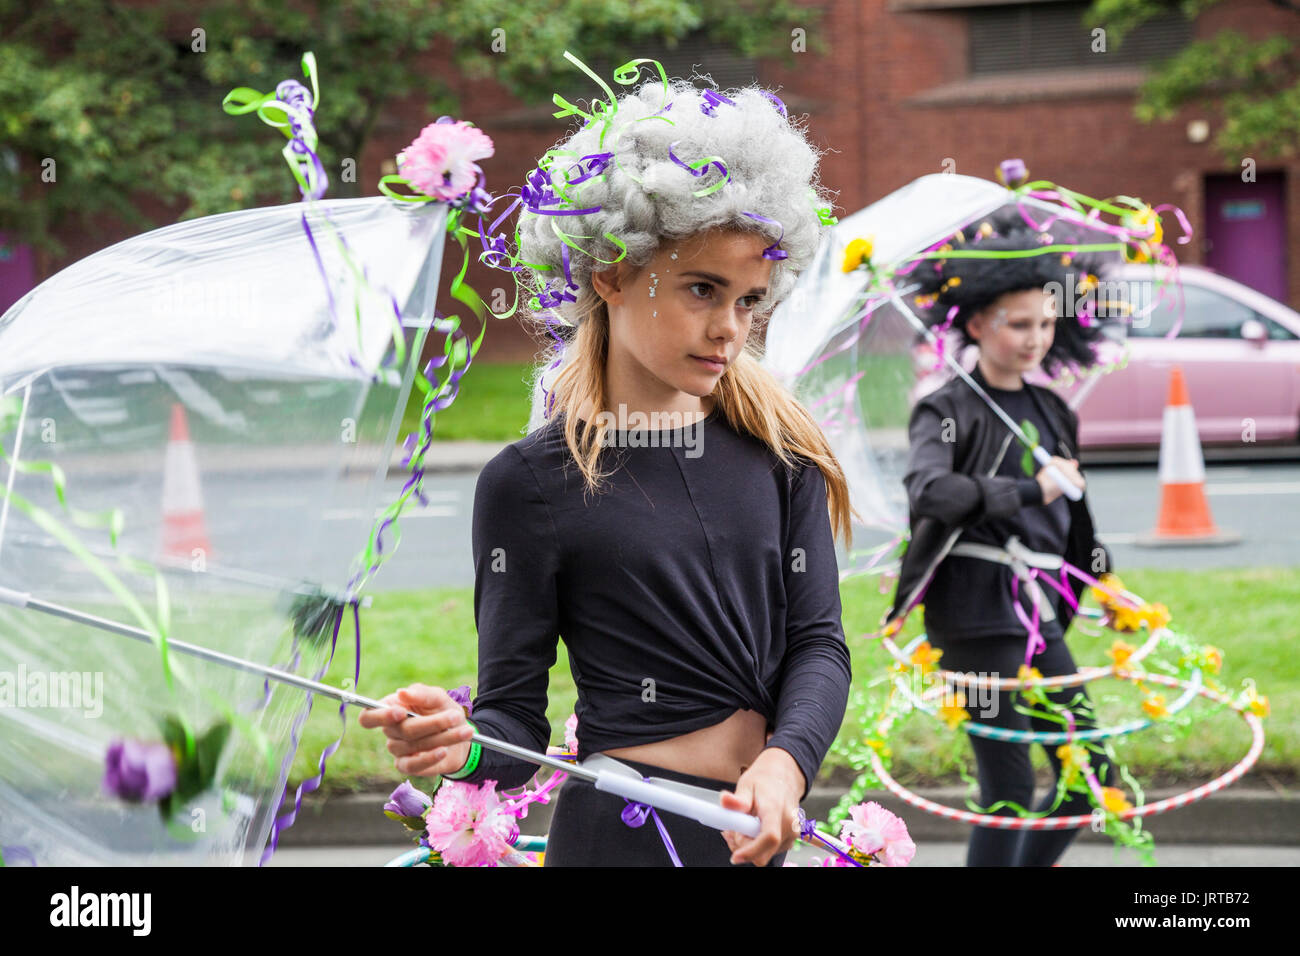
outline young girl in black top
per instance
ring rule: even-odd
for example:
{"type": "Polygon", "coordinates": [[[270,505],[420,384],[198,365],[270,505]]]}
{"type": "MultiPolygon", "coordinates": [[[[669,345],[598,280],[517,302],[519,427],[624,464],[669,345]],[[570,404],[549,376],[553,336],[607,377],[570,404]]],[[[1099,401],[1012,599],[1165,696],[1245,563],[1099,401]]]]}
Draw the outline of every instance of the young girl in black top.
{"type": "MultiPolygon", "coordinates": [[[[1025,664],[1049,678],[1078,670],[1063,637],[1073,611],[1055,588],[1022,578],[1013,600],[1011,554],[1040,569],[1064,559],[1096,575],[1110,568],[1110,553],[1096,541],[1086,496],[1070,502],[1044,467],[1027,476],[1021,465],[1025,449],[969,385],[956,377],[916,404],[909,424],[910,452],[906,478],[914,541],[945,542],[920,546],[927,553],[904,568],[891,617],[899,615],[923,597],[927,639],[942,652],[942,669],[1015,679],[1025,664]],[[917,574],[921,562],[934,568],[928,584],[917,574]]],[[[955,255],[919,269],[920,302],[928,304],[932,321],[948,321],[964,345],[977,344],[980,356],[971,377],[1019,424],[1027,421],[1059,471],[1081,491],[1087,486],[1077,461],[1078,417],[1058,395],[1021,378],[1041,363],[1050,375],[1067,363],[1085,368],[1094,363],[1100,324],[1072,313],[1057,316],[1061,290],[1096,280],[1101,263],[1057,252],[1010,258],[962,258],[964,250],[1026,252],[1042,246],[1039,235],[1004,218],[1001,229],[985,222],[971,240],[951,243],[955,255]],[[1080,279],[1073,286],[1065,280],[1072,269],[1080,279]]],[[[1057,785],[1033,808],[1034,779],[1029,746],[970,734],[984,807],[1003,801],[1044,813],[1056,802],[1057,785]]],[[[1065,851],[1077,830],[1031,831],[975,827],[968,848],[967,865],[1051,865],[1065,851]]],[[[967,706],[971,718],[996,726],[1037,731],[1061,731],[1061,724],[1015,711],[1020,692],[999,692],[990,707],[967,706]]],[[[1080,685],[1047,692],[1053,702],[1073,707],[1080,730],[1093,724],[1077,710],[1088,698],[1080,685]]],[[[1049,815],[1087,815],[1091,808],[1084,795],[1071,793],[1049,815]]],[[[1043,747],[1058,781],[1062,766],[1053,744],[1043,747]]],[[[1096,761],[1094,768],[1104,783],[1108,766],[1096,761]]],[[[1016,815],[1006,804],[995,813],[1016,815]]],[[[1076,596],[1082,585],[1070,582],[1076,596]]]]}
{"type": "MultiPolygon", "coordinates": [[[[518,259],[541,288],[534,305],[563,317],[549,332],[562,340],[538,385],[533,431],[489,462],[478,479],[472,520],[480,679],[471,719],[480,732],[542,752],[548,741],[546,679],[562,635],[578,692],[578,757],[607,754],[640,772],[722,791],[723,806],[759,816],[762,832],[755,838],[720,833],[670,813],[661,813],[668,840],[625,802],[571,777],[561,789],[548,840],[546,865],[781,863],[796,834],[797,810],[842,722],[850,677],[832,527],[847,538],[850,515],[845,477],[811,415],[761,366],[750,325],[785,296],[816,250],[821,230],[815,152],[776,98],[756,87],[720,95],[676,81],[643,85],[555,149],[565,163],[540,162],[521,198],[518,259]]],[[[440,689],[415,686],[385,699],[395,709],[362,713],[363,726],[383,726],[400,772],[516,786],[531,778],[535,766],[488,750],[471,751],[465,712],[440,689]],[[403,707],[429,716],[405,718],[403,707]]]]}

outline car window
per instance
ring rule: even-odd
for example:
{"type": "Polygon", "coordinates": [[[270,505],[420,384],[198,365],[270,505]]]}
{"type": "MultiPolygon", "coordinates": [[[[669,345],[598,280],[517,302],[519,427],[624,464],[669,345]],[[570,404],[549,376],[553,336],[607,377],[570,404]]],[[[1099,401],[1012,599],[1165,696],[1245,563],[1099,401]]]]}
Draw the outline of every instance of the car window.
{"type": "MultiPolygon", "coordinates": [[[[1191,284],[1183,284],[1183,323],[1178,333],[1178,338],[1242,339],[1241,328],[1245,320],[1253,318],[1262,319],[1252,309],[1242,303],[1223,295],[1191,284]]],[[[1170,286],[1163,301],[1158,302],[1148,315],[1136,317],[1130,327],[1130,335],[1141,338],[1161,337],[1167,335],[1178,315],[1178,291],[1170,286]]],[[[1152,283],[1143,281],[1139,305],[1143,307],[1152,301],[1155,295],[1152,283]]],[[[1283,334],[1288,330],[1278,326],[1283,334]]]]}
{"type": "Polygon", "coordinates": [[[1288,328],[1275,320],[1256,314],[1255,318],[1263,323],[1268,331],[1268,338],[1271,340],[1296,340],[1300,338],[1288,328]]]}

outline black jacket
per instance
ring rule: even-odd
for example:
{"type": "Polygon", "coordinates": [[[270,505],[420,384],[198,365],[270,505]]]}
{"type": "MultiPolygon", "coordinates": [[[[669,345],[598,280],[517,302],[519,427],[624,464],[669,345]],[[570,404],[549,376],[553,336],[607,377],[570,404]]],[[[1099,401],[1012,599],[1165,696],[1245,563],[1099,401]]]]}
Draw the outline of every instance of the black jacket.
{"type": "MultiPolygon", "coordinates": [[[[916,404],[909,425],[909,468],[904,480],[909,499],[910,540],[903,557],[893,603],[882,625],[900,620],[917,601],[939,565],[965,529],[991,516],[1010,516],[1021,508],[1017,479],[995,475],[1005,454],[1020,454],[1023,448],[1012,432],[966,381],[957,376],[916,404]]],[[[1071,521],[1063,559],[1095,577],[1113,568],[1111,553],[1096,539],[1086,494],[1077,502],[1068,502],[1071,521]]],[[[1050,417],[1053,430],[1060,438],[1049,452],[1064,458],[1078,458],[1078,416],[1056,392],[1026,383],[1050,417]]],[[[1059,615],[1062,631],[1067,630],[1074,612],[1066,605],[1059,615]]],[[[1068,580],[1077,599],[1085,583],[1071,575],[1068,580]]],[[[988,385],[977,365],[970,375],[982,386],[988,385]]]]}

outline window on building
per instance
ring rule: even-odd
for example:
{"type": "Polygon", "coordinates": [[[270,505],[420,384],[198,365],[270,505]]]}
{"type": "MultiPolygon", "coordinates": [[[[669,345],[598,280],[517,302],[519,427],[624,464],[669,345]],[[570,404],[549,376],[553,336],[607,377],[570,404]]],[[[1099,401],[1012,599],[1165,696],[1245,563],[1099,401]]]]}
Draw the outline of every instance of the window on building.
{"type": "Polygon", "coordinates": [[[1122,44],[1105,43],[1104,52],[1096,49],[1099,39],[1092,31],[1101,25],[1085,23],[1084,15],[1092,3],[1069,0],[1054,2],[1014,3],[975,8],[967,11],[970,73],[978,75],[1046,69],[1133,67],[1173,55],[1191,41],[1193,22],[1175,12],[1152,19],[1126,36],[1122,44]]]}

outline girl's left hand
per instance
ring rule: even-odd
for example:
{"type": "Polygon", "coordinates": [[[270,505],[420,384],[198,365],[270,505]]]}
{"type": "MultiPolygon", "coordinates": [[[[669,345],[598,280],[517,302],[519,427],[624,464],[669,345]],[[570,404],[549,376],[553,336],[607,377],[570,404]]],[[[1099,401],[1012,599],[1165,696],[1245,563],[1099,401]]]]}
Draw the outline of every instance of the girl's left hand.
{"type": "Polygon", "coordinates": [[[752,764],[738,779],[735,792],[722,791],[720,804],[725,808],[758,815],[761,827],[758,836],[750,838],[732,831],[723,831],[723,835],[733,852],[731,863],[750,862],[760,866],[766,866],[772,857],[791,848],[798,834],[798,806],[805,787],[804,775],[789,753],[775,746],[762,751],[752,764]]]}

